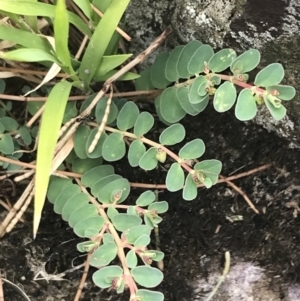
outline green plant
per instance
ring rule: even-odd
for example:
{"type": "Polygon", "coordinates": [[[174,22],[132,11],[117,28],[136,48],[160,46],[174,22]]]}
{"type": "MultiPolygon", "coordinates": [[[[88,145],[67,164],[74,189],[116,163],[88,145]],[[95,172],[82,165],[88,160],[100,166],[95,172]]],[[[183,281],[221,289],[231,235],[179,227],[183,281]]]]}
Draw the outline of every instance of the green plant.
{"type": "MultiPolygon", "coordinates": [[[[292,99],[296,93],[293,87],[280,85],[284,75],[283,67],[277,63],[269,65],[258,73],[252,85],[248,83],[248,72],[256,68],[260,60],[260,53],[252,48],[238,57],[233,49],[223,49],[215,54],[211,47],[196,41],[177,47],[170,53],[160,53],[152,66],[141,72],[140,76],[128,71],[159,45],[169,32],[165,33],[137,58],[121,68],[130,55],[117,53],[120,35],[115,32],[129,1],[74,1],[85,15],[80,17],[66,7],[65,1],[59,0],[53,5],[33,1],[1,0],[0,8],[17,26],[0,25],[0,39],[15,43],[15,50],[0,52],[0,57],[7,61],[37,62],[48,71],[42,83],[47,100],[45,106],[43,102],[28,103],[28,110],[34,119],[22,125],[9,116],[12,106],[10,102],[1,102],[0,119],[1,138],[0,145],[2,167],[10,170],[22,166],[33,169],[32,165],[17,161],[37,136],[37,127],[32,127],[40,111],[44,110],[39,127],[36,168],[35,176],[26,189],[22,198],[27,204],[17,203],[15,222],[26,208],[35,193],[34,236],[37,230],[46,193],[49,201],[54,204],[54,211],[62,216],[80,237],[89,239],[77,245],[78,251],[89,253],[89,264],[100,269],[93,274],[93,281],[101,288],[114,288],[120,294],[128,286],[131,295],[130,300],[163,300],[163,295],[159,292],[137,288],[137,284],[152,289],[162,281],[163,275],[159,269],[151,267],[152,261],[160,262],[165,254],[159,250],[148,250],[151,232],[157,230],[164,214],[168,209],[168,202],[159,200],[155,192],[147,190],[136,199],[134,204],[124,204],[130,194],[130,180],[115,173],[112,163],[127,156],[130,165],[147,171],[154,169],[169,157],[173,162],[168,171],[165,181],[165,188],[172,192],[182,190],[183,199],[189,201],[196,198],[199,186],[211,187],[217,183],[222,166],[221,162],[214,159],[197,162],[205,152],[204,142],[197,138],[185,144],[176,155],[169,147],[184,141],[186,128],[178,122],[187,114],[194,116],[203,111],[211,98],[217,112],[224,112],[232,108],[236,100],[235,115],[239,120],[250,120],[257,114],[257,106],[266,105],[274,119],[282,119],[287,112],[281,102],[292,99]],[[166,125],[157,142],[146,137],[157,121],[149,112],[142,112],[136,103],[127,99],[115,97],[113,83],[118,80],[135,80],[136,90],[126,95],[149,94],[156,98],[154,103],[159,117],[166,125]],[[90,39],[81,60],[79,55],[69,51],[68,45],[69,22],[90,39]],[[54,31],[54,37],[41,37],[36,15],[45,17],[54,31]],[[67,102],[75,86],[84,95],[85,101],[81,103],[67,102]],[[47,83],[59,74],[61,69],[65,77],[51,88],[47,83]],[[93,93],[92,84],[105,81],[100,93],[93,93]],[[95,6],[105,13],[102,19],[95,13],[95,6]],[[120,266],[110,264],[119,257],[120,266]]],[[[2,236],[12,228],[13,213],[0,226],[2,236]]],[[[4,94],[5,82],[1,81],[0,89],[4,94]]],[[[26,90],[35,96],[39,98],[38,93],[26,90]]],[[[156,188],[146,184],[141,187],[156,188]]],[[[83,47],[88,39],[83,38],[83,47]]]]}

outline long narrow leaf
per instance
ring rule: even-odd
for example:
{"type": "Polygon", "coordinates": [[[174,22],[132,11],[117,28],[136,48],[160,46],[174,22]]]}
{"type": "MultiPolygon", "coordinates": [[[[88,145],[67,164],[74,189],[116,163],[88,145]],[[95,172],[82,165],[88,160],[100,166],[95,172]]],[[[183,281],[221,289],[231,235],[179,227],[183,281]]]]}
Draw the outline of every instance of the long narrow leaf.
{"type": "Polygon", "coordinates": [[[27,48],[34,48],[42,50],[46,52],[50,53],[50,50],[53,50],[49,42],[44,38],[30,32],[11,27],[3,25],[0,25],[0,39],[2,40],[6,40],[10,41],[27,48]]]}
{"type": "MultiPolygon", "coordinates": [[[[25,16],[24,18],[27,25],[36,33],[38,33],[38,20],[37,16],[25,16]]],[[[38,2],[38,0],[37,0],[29,0],[27,1],[38,2]]]]}
{"type": "Polygon", "coordinates": [[[58,0],[56,6],[54,22],[54,28],[55,46],[57,55],[59,58],[63,63],[69,70],[69,74],[73,74],[75,73],[72,67],[71,63],[71,59],[68,47],[69,29],[69,24],[68,15],[66,7],[65,0],[58,0]]]}
{"type": "Polygon", "coordinates": [[[55,63],[60,64],[55,57],[44,51],[39,49],[25,48],[23,49],[14,50],[7,52],[0,52],[0,58],[15,61],[31,62],[50,61],[55,63]]]}
{"type": "Polygon", "coordinates": [[[89,0],[73,0],[76,4],[83,12],[88,19],[91,19],[92,13],[93,11],[90,4],[89,0]]]}
{"type": "MultiPolygon", "coordinates": [[[[49,4],[38,2],[33,2],[26,0],[0,0],[0,10],[6,11],[11,13],[18,14],[26,16],[41,16],[53,18],[55,15],[55,6],[49,4]]],[[[78,16],[72,12],[68,11],[69,21],[85,34],[91,37],[91,32],[87,24],[78,16]]]]}
{"type": "Polygon", "coordinates": [[[65,109],[70,92],[72,87],[72,83],[66,81],[62,81],[55,85],[51,91],[45,105],[45,109],[42,117],[39,134],[37,157],[37,164],[35,182],[34,218],[33,225],[33,235],[36,236],[39,224],[49,182],[51,167],[55,148],[64,114],[65,109]]]}
{"type": "Polygon", "coordinates": [[[88,87],[96,71],[100,64],[102,58],[108,45],[115,30],[124,12],[130,1],[131,0],[113,0],[105,13],[103,17],[100,21],[92,37],[83,57],[81,65],[79,69],[79,75],[80,79],[84,81],[86,87],[88,87]]]}

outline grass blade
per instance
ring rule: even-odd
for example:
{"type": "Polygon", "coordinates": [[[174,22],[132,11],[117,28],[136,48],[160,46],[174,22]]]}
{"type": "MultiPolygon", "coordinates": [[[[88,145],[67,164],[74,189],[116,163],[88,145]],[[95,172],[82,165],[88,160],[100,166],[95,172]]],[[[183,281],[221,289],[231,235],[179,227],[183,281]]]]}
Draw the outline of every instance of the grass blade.
{"type": "Polygon", "coordinates": [[[54,28],[55,46],[57,55],[62,62],[68,69],[68,74],[70,75],[75,73],[72,67],[70,54],[69,51],[68,46],[69,28],[69,24],[68,15],[66,7],[65,0],[58,0],[56,4],[54,23],[54,28]]]}
{"type": "Polygon", "coordinates": [[[35,182],[34,218],[33,223],[33,236],[35,237],[37,232],[46,195],[49,182],[51,168],[54,152],[60,129],[64,114],[65,109],[72,86],[72,83],[66,81],[62,81],[55,85],[51,91],[45,105],[45,109],[42,117],[39,134],[37,157],[37,164],[35,182]]]}
{"type": "Polygon", "coordinates": [[[27,48],[34,48],[42,50],[49,53],[52,48],[49,42],[44,38],[40,36],[34,34],[30,32],[11,27],[3,25],[0,25],[0,39],[2,40],[6,40],[10,41],[27,48]]]}
{"type": "Polygon", "coordinates": [[[95,73],[99,66],[102,58],[108,45],[123,14],[130,1],[131,0],[113,0],[100,21],[92,37],[83,57],[81,65],[79,69],[79,75],[80,79],[84,81],[86,87],[88,87],[90,83],[93,78],[95,73]]]}
{"type": "MultiPolygon", "coordinates": [[[[32,2],[29,0],[0,0],[0,10],[16,14],[27,16],[42,16],[47,17],[54,18],[55,14],[55,6],[49,4],[38,2],[32,2]]],[[[85,34],[91,37],[91,32],[87,24],[78,16],[72,12],[68,11],[69,21],[85,34]]]]}

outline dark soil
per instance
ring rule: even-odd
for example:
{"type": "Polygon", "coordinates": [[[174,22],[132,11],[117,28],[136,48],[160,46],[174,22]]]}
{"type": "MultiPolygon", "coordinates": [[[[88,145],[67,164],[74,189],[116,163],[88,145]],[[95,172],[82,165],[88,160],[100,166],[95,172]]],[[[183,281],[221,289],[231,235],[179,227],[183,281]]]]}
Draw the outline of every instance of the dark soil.
{"type": "MultiPolygon", "coordinates": [[[[186,142],[198,137],[202,138],[207,146],[204,158],[216,158],[223,162],[222,175],[238,174],[271,162],[271,167],[261,172],[234,181],[234,183],[246,193],[261,213],[257,215],[248,206],[242,196],[226,184],[219,184],[210,189],[200,189],[197,199],[191,202],[184,201],[179,193],[161,193],[160,198],[168,201],[170,206],[160,227],[161,250],[165,252],[165,279],[158,289],[165,294],[166,301],[203,300],[204,292],[195,289],[195,283],[200,279],[207,279],[212,271],[222,271],[224,251],[230,251],[233,267],[239,259],[256,263],[268,273],[268,287],[275,292],[276,299],[271,299],[266,296],[259,300],[289,300],[286,293],[288,286],[294,283],[300,283],[300,212],[297,208],[300,203],[299,195],[300,185],[299,171],[300,165],[300,154],[298,150],[289,149],[287,142],[252,123],[245,124],[236,120],[231,112],[224,114],[219,114],[209,107],[205,112],[195,118],[189,117],[183,121],[187,133],[186,142]],[[242,216],[243,220],[234,222],[230,221],[236,215],[242,216]]],[[[26,224],[20,224],[9,234],[0,240],[0,267],[6,278],[20,286],[33,301],[73,300],[82,274],[82,269],[65,274],[64,280],[32,280],[40,268],[45,268],[48,274],[57,274],[62,273],[83,262],[85,258],[76,249],[76,244],[81,241],[61,218],[53,212],[51,204],[47,204],[37,239],[32,241],[32,215],[29,211],[25,214],[26,224]]],[[[102,291],[91,283],[91,270],[81,300],[89,301],[120,300],[128,300],[128,294],[118,296],[112,292],[102,291]]],[[[157,170],[146,173],[138,169],[132,170],[129,180],[133,182],[141,181],[155,183],[163,183],[166,175],[164,165],[157,170]]],[[[5,282],[4,287],[5,301],[22,301],[26,299],[5,282]]],[[[122,160],[117,168],[119,174],[127,176],[129,167],[127,160],[122,160]]],[[[142,191],[134,188],[131,198],[136,196],[142,191]]],[[[5,215],[4,209],[1,208],[1,220],[5,215]]],[[[227,300],[217,296],[215,300],[227,300]]],[[[153,135],[153,139],[157,138],[158,133],[153,135]]]]}

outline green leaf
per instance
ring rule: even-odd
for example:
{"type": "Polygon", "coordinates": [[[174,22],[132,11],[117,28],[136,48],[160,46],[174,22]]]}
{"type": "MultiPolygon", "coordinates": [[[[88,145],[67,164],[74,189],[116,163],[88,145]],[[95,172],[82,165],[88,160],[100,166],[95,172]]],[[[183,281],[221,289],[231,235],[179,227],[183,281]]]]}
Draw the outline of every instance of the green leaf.
{"type": "Polygon", "coordinates": [[[108,288],[112,286],[113,279],[114,280],[120,278],[123,273],[123,269],[121,267],[117,266],[106,266],[108,267],[104,267],[94,273],[92,277],[93,281],[98,287],[103,288],[108,288]]]}
{"type": "Polygon", "coordinates": [[[186,114],[184,110],[182,108],[176,96],[177,90],[175,87],[170,87],[166,89],[165,89],[163,93],[160,96],[160,106],[159,110],[161,114],[162,117],[168,122],[172,123],[177,122],[183,118],[186,114]]]}
{"type": "Polygon", "coordinates": [[[70,54],[68,46],[69,36],[69,23],[65,0],[57,0],[56,2],[54,22],[54,31],[55,45],[56,53],[59,59],[68,69],[68,75],[75,73],[72,67],[70,54]]]}
{"type": "Polygon", "coordinates": [[[137,136],[139,137],[143,136],[151,130],[154,124],[154,119],[152,115],[148,112],[142,112],[138,117],[134,125],[134,129],[133,133],[137,136]]]}
{"type": "Polygon", "coordinates": [[[82,192],[78,194],[77,194],[68,200],[67,201],[62,209],[62,216],[63,220],[68,221],[68,220],[73,212],[83,207],[89,203],[89,198],[87,194],[82,192]]]}
{"type": "Polygon", "coordinates": [[[128,196],[130,192],[130,184],[128,180],[124,178],[120,178],[110,182],[99,191],[97,196],[100,203],[112,203],[111,200],[111,194],[115,191],[122,191],[121,196],[117,203],[122,203],[128,196]]]}
{"type": "Polygon", "coordinates": [[[112,220],[112,222],[117,230],[122,232],[127,230],[133,227],[138,226],[142,224],[142,219],[136,215],[129,215],[125,213],[121,213],[119,214],[114,216],[112,220]]]}
{"type": "Polygon", "coordinates": [[[189,97],[189,88],[187,87],[182,86],[182,87],[177,88],[176,96],[179,103],[185,112],[190,115],[195,116],[199,113],[193,106],[190,102],[189,97]]]}
{"type": "Polygon", "coordinates": [[[74,232],[77,236],[90,238],[93,236],[98,234],[101,230],[104,225],[105,221],[104,220],[101,216],[91,216],[77,222],[74,227],[74,232]]]}
{"type": "Polygon", "coordinates": [[[144,254],[146,253],[152,260],[158,262],[162,260],[163,260],[164,256],[164,253],[160,251],[154,250],[147,250],[149,251],[145,251],[144,254]]]}
{"type": "Polygon", "coordinates": [[[181,53],[177,63],[177,71],[181,79],[182,78],[188,78],[192,75],[194,75],[194,74],[189,72],[189,68],[188,67],[192,57],[195,53],[201,46],[202,44],[200,41],[194,40],[190,42],[185,46],[184,47],[181,53]]]}
{"type": "Polygon", "coordinates": [[[132,54],[121,54],[119,55],[103,56],[99,66],[96,71],[95,73],[95,77],[97,78],[105,75],[110,71],[123,64],[126,60],[132,56],[132,54]]]}
{"type": "Polygon", "coordinates": [[[8,132],[17,130],[17,129],[19,126],[18,122],[14,119],[10,117],[6,116],[5,116],[1,118],[0,119],[0,123],[4,126],[6,131],[8,131],[8,132]]]}
{"type": "Polygon", "coordinates": [[[235,109],[235,114],[236,118],[242,121],[245,121],[250,120],[255,117],[255,116],[257,112],[257,107],[255,99],[252,94],[251,90],[247,89],[243,89],[239,94],[237,101],[237,103],[235,109]]]}
{"type": "Polygon", "coordinates": [[[204,99],[200,101],[202,102],[196,103],[191,104],[194,109],[199,113],[203,111],[204,111],[207,106],[209,102],[209,96],[208,94],[203,98],[204,99]]]}
{"type": "MultiPolygon", "coordinates": [[[[98,76],[98,74],[96,73],[93,78],[93,82],[103,82],[107,80],[116,74],[119,70],[112,70],[103,75],[98,76]]],[[[132,81],[137,79],[141,76],[139,74],[131,72],[126,72],[126,73],[120,76],[115,80],[118,81],[132,81]]]]}
{"type": "Polygon", "coordinates": [[[159,138],[159,140],[160,144],[165,145],[173,145],[181,142],[185,137],[185,130],[184,125],[176,123],[178,124],[174,124],[164,130],[161,134],[159,138]]]}
{"type": "Polygon", "coordinates": [[[70,93],[72,87],[72,83],[65,81],[61,81],[53,87],[47,99],[42,117],[39,135],[37,153],[37,164],[35,180],[34,220],[33,226],[35,236],[38,228],[49,182],[51,168],[54,152],[66,106],[70,93]]]}
{"type": "Polygon", "coordinates": [[[162,293],[154,291],[151,291],[143,289],[139,289],[136,293],[136,295],[139,299],[141,301],[163,301],[164,299],[164,295],[162,293]]]}
{"type": "Polygon", "coordinates": [[[78,243],[77,245],[77,249],[78,251],[83,253],[92,251],[97,245],[97,243],[92,241],[85,241],[81,243],[78,243]]]}
{"type": "Polygon", "coordinates": [[[126,131],[134,126],[137,119],[139,115],[139,110],[137,106],[134,102],[130,101],[123,106],[118,115],[117,120],[117,126],[120,130],[125,131],[126,131]]]}
{"type": "Polygon", "coordinates": [[[137,265],[137,257],[134,250],[130,250],[126,255],[126,264],[130,269],[131,267],[131,269],[136,267],[137,265]]]}
{"type": "Polygon", "coordinates": [[[76,154],[80,159],[84,159],[88,157],[86,147],[89,137],[91,134],[91,128],[85,125],[80,125],[76,131],[74,137],[74,149],[76,154]]]}
{"type": "MultiPolygon", "coordinates": [[[[92,158],[98,158],[102,156],[102,150],[104,142],[107,139],[108,135],[104,132],[101,134],[100,139],[99,139],[93,152],[89,153],[88,150],[94,139],[98,131],[98,128],[94,128],[90,133],[87,140],[86,141],[85,149],[87,157],[92,158]]],[[[83,145],[83,142],[82,143],[83,145]]]]}
{"type": "Polygon", "coordinates": [[[93,11],[91,6],[89,0],[74,0],[74,1],[76,4],[82,11],[88,19],[92,19],[91,18],[93,11]]]}
{"type": "MultiPolygon", "coordinates": [[[[20,135],[24,143],[29,146],[32,142],[32,138],[29,128],[28,128],[25,126],[21,126],[18,131],[18,132],[20,135]]],[[[0,122],[1,124],[1,120],[0,122]]]]}
{"type": "Polygon", "coordinates": [[[125,0],[121,1],[117,0],[112,0],[104,15],[101,19],[96,28],[84,53],[81,65],[79,69],[79,76],[84,82],[86,87],[88,87],[96,72],[100,65],[100,63],[114,33],[116,28],[122,17],[125,10],[129,4],[130,0],[125,0]]]}
{"type": "Polygon", "coordinates": [[[260,53],[258,50],[254,49],[249,49],[249,50],[245,52],[236,58],[231,64],[230,68],[232,73],[235,74],[240,74],[249,72],[256,68],[260,61],[260,53]]]}
{"type": "Polygon", "coordinates": [[[218,88],[214,96],[213,104],[215,109],[217,112],[222,113],[228,111],[234,104],[236,100],[237,93],[234,84],[228,81],[226,81],[218,88]]]}
{"type": "Polygon", "coordinates": [[[161,101],[162,99],[160,94],[155,100],[154,102],[156,111],[159,118],[163,123],[167,125],[171,125],[172,123],[169,122],[162,116],[161,111],[161,105],[162,101],[161,101]]]}
{"type": "Polygon", "coordinates": [[[228,68],[236,57],[236,52],[232,49],[223,49],[213,55],[208,64],[209,69],[213,72],[221,72],[228,68]]]}
{"type": "Polygon", "coordinates": [[[146,225],[140,225],[132,227],[126,231],[122,233],[122,238],[125,238],[127,243],[132,244],[141,236],[145,234],[149,236],[151,232],[151,228],[146,225]]]}
{"type": "Polygon", "coordinates": [[[165,52],[160,52],[162,53],[158,54],[150,70],[151,81],[154,87],[158,89],[165,89],[170,83],[170,82],[165,76],[165,72],[164,72],[168,58],[169,58],[170,54],[165,52]]]}
{"type": "MultiPolygon", "coordinates": [[[[0,25],[0,39],[3,40],[7,40],[27,48],[39,49],[49,53],[50,55],[50,51],[54,49],[52,47],[50,44],[47,39],[43,37],[33,33],[12,27],[5,25],[0,25]]],[[[4,92],[3,90],[1,94],[4,92]]]]}
{"type": "Polygon", "coordinates": [[[121,133],[115,132],[111,134],[110,134],[104,142],[102,149],[102,155],[105,160],[110,162],[120,160],[125,155],[126,151],[125,143],[123,139],[123,135],[121,133]]]}
{"type": "Polygon", "coordinates": [[[111,206],[110,206],[107,211],[107,214],[110,219],[112,219],[115,215],[119,214],[118,210],[111,206]]]}
{"type": "MultiPolygon", "coordinates": [[[[67,201],[76,195],[80,193],[80,191],[81,191],[79,186],[75,184],[70,184],[63,188],[63,189],[54,200],[50,201],[50,202],[54,203],[54,212],[58,214],[62,214],[62,210],[67,201]]],[[[51,187],[50,185],[49,191],[51,187]]]]}
{"type": "Polygon", "coordinates": [[[117,247],[115,243],[113,242],[105,244],[104,244],[101,246],[94,252],[92,254],[89,262],[91,266],[98,267],[98,268],[101,267],[107,266],[117,255],[117,247]]]}
{"type": "Polygon", "coordinates": [[[205,150],[205,145],[202,139],[197,138],[189,142],[184,146],[180,149],[179,153],[179,157],[182,159],[189,160],[195,159],[200,157],[204,154],[205,150]]]}
{"type": "Polygon", "coordinates": [[[273,93],[276,91],[276,93],[280,93],[277,95],[276,96],[282,100],[290,100],[294,98],[296,93],[295,88],[291,86],[283,85],[274,85],[272,86],[268,86],[266,89],[268,92],[272,94],[273,93]]]}
{"type": "Polygon", "coordinates": [[[50,202],[54,204],[55,201],[59,194],[68,186],[72,184],[72,180],[55,176],[51,176],[50,179],[50,184],[48,188],[47,197],[50,202]]]}
{"type": "MultiPolygon", "coordinates": [[[[104,117],[107,105],[108,97],[102,97],[96,106],[95,113],[97,123],[101,124],[103,117],[104,117]]],[[[118,113],[118,109],[114,101],[112,101],[110,107],[110,111],[108,115],[107,124],[112,124],[110,123],[114,122],[117,117],[118,113]]]]}
{"type": "Polygon", "coordinates": [[[155,89],[154,85],[152,84],[151,77],[151,67],[149,67],[140,73],[140,77],[136,79],[135,83],[137,92],[138,91],[145,90],[151,90],[155,89]]]}
{"type": "Polygon", "coordinates": [[[196,164],[194,167],[194,170],[199,171],[202,173],[204,173],[205,177],[210,179],[211,180],[213,185],[217,183],[222,167],[222,163],[218,160],[213,159],[211,160],[205,160],[196,164]]]}
{"type": "MultiPolygon", "coordinates": [[[[100,190],[106,186],[108,184],[118,179],[119,179],[123,178],[119,175],[115,174],[110,174],[96,181],[91,188],[91,193],[95,196],[97,196],[100,190]]],[[[109,198],[111,193],[114,189],[112,189],[108,194],[108,198],[109,198]]]]}
{"type": "Polygon", "coordinates": [[[148,288],[152,288],[160,284],[163,279],[163,273],[159,270],[157,268],[153,268],[148,266],[139,266],[134,268],[130,271],[135,281],[139,284],[143,286],[148,288]]]}
{"type": "Polygon", "coordinates": [[[205,44],[198,48],[191,58],[188,65],[188,69],[190,74],[198,74],[203,72],[205,67],[205,63],[206,65],[214,54],[214,52],[211,46],[205,44]]]}
{"type": "Polygon", "coordinates": [[[274,119],[278,121],[282,119],[286,114],[286,108],[282,105],[281,105],[277,108],[269,101],[268,96],[264,95],[264,97],[265,103],[267,107],[274,119]]]}
{"type": "Polygon", "coordinates": [[[205,98],[206,94],[202,95],[199,94],[199,90],[200,86],[204,85],[204,87],[207,85],[205,76],[200,75],[202,76],[197,77],[192,84],[189,91],[189,100],[191,104],[196,104],[202,102],[205,98]]]}
{"type": "Polygon", "coordinates": [[[141,235],[134,243],[134,247],[138,248],[145,247],[149,245],[151,240],[149,235],[145,234],[141,235]]]}
{"type": "Polygon", "coordinates": [[[274,63],[269,65],[263,69],[256,75],[254,83],[256,86],[265,87],[276,85],[277,85],[281,82],[284,77],[284,70],[281,64],[277,63],[274,63]]]}
{"type": "Polygon", "coordinates": [[[183,188],[184,182],[184,172],[179,163],[175,162],[176,163],[173,163],[168,171],[166,179],[166,185],[168,190],[172,192],[174,192],[179,190],[183,188]]]}
{"type": "Polygon", "coordinates": [[[155,202],[149,205],[148,210],[154,211],[158,214],[162,214],[166,212],[167,212],[167,211],[169,207],[168,202],[164,201],[160,201],[162,202],[155,202]]]}
{"type": "Polygon", "coordinates": [[[191,173],[190,172],[186,178],[186,179],[183,191],[183,199],[187,201],[194,200],[197,196],[197,186],[193,179],[193,177],[191,173]]]}
{"type": "Polygon", "coordinates": [[[106,244],[112,242],[114,242],[114,240],[113,236],[109,233],[105,233],[103,236],[103,243],[106,244]]]}
{"type": "Polygon", "coordinates": [[[128,157],[129,164],[133,167],[135,167],[139,166],[139,162],[141,158],[146,152],[146,148],[142,142],[138,140],[134,140],[129,146],[128,157]]]}
{"type": "MultiPolygon", "coordinates": [[[[40,16],[54,18],[55,16],[55,6],[53,5],[43,3],[39,2],[35,2],[23,0],[1,0],[1,10],[4,11],[20,15],[29,16],[40,16]]],[[[91,37],[91,31],[86,23],[77,15],[73,13],[68,11],[69,21],[85,34],[91,37]]]]}
{"type": "Polygon", "coordinates": [[[143,169],[146,170],[152,170],[157,167],[158,161],[156,158],[157,153],[157,149],[154,147],[152,147],[147,150],[147,151],[142,157],[139,162],[139,166],[143,169]]]}
{"type": "Polygon", "coordinates": [[[53,62],[59,65],[61,65],[61,63],[53,56],[43,50],[30,48],[23,48],[25,49],[11,50],[13,51],[4,52],[0,52],[0,58],[4,59],[5,60],[17,61],[26,62],[35,62],[48,61],[53,62]]]}
{"type": "Polygon", "coordinates": [[[110,175],[114,174],[114,167],[110,165],[100,165],[102,166],[98,166],[92,169],[87,172],[82,176],[81,181],[84,186],[91,187],[98,181],[107,176],[110,175]]]}
{"type": "Polygon", "coordinates": [[[12,135],[6,134],[1,134],[0,137],[0,152],[1,152],[6,155],[11,154],[14,152],[14,145],[13,140],[11,136],[12,135]]]}
{"type": "Polygon", "coordinates": [[[165,68],[165,77],[166,77],[168,81],[173,82],[177,81],[180,77],[177,70],[177,64],[182,51],[185,46],[183,45],[179,45],[181,46],[177,46],[171,53],[168,58],[165,68]]]}
{"type": "Polygon", "coordinates": [[[138,199],[136,201],[136,205],[142,207],[147,206],[154,202],[156,198],[155,193],[149,190],[144,192],[138,197],[138,199]]]}
{"type": "Polygon", "coordinates": [[[91,159],[91,158],[82,159],[78,158],[75,158],[72,163],[72,171],[75,173],[83,174],[90,170],[90,169],[94,168],[94,166],[102,165],[103,160],[101,156],[100,158],[91,159]]]}
{"type": "Polygon", "coordinates": [[[98,211],[96,206],[93,204],[88,204],[84,206],[79,208],[72,213],[69,218],[68,222],[70,226],[70,227],[74,227],[79,221],[89,217],[97,216],[98,215],[98,211]]]}

